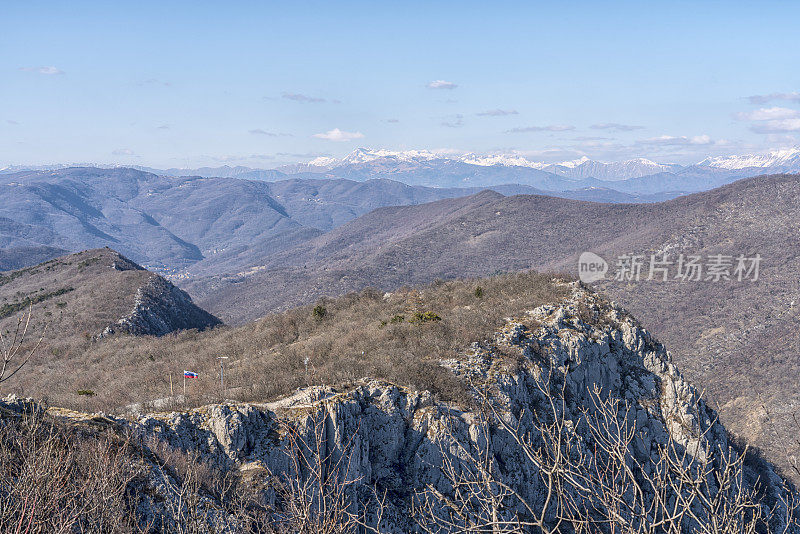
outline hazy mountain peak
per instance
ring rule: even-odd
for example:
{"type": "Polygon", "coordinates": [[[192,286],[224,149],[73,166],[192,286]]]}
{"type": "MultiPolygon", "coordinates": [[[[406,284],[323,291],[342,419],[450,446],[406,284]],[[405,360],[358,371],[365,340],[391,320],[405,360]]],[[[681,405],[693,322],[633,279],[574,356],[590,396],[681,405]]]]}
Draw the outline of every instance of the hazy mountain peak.
{"type": "MultiPolygon", "coordinates": [[[[586,156],[571,161],[567,161],[557,164],[558,165],[564,167],[570,168],[574,168],[585,163],[589,162],[591,160],[586,156]]],[[[596,163],[602,163],[601,161],[596,163]]]]}
{"type": "Polygon", "coordinates": [[[710,157],[703,160],[697,165],[732,170],[751,168],[768,168],[774,170],[780,170],[787,171],[792,170],[797,171],[800,167],[800,147],[780,149],[771,151],[765,154],[759,154],[737,155],[717,157],[710,157]]]}

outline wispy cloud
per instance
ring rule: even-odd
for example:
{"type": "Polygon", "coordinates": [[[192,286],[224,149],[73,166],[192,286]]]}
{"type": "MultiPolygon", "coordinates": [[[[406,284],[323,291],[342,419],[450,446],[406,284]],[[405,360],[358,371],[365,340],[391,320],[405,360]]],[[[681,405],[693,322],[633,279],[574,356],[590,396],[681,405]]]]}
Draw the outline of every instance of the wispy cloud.
{"type": "Polygon", "coordinates": [[[250,155],[228,155],[214,156],[208,155],[204,157],[220,163],[239,163],[256,160],[274,160],[275,156],[267,154],[252,154],[250,155]]]}
{"type": "Polygon", "coordinates": [[[649,138],[638,141],[637,143],[642,145],[657,146],[675,146],[679,147],[705,145],[710,145],[719,143],[719,141],[715,142],[707,135],[703,135],[690,137],[684,136],[677,136],[663,135],[661,136],[649,138]]]}
{"type": "Polygon", "coordinates": [[[505,131],[505,133],[517,133],[540,132],[559,132],[575,130],[575,126],[569,125],[548,125],[544,126],[539,126],[519,127],[510,129],[505,131]]]}
{"type": "Polygon", "coordinates": [[[273,132],[269,132],[262,129],[252,129],[248,131],[250,134],[257,135],[261,135],[273,137],[277,137],[279,135],[273,132]]]}
{"type": "Polygon", "coordinates": [[[35,72],[40,74],[49,75],[61,75],[66,73],[54,66],[41,66],[39,67],[20,67],[20,70],[30,72],[35,72]]]}
{"type": "Polygon", "coordinates": [[[338,128],[335,128],[324,133],[318,133],[313,135],[313,137],[327,140],[335,142],[345,142],[365,137],[361,132],[349,132],[343,131],[338,128]]]}
{"type": "Polygon", "coordinates": [[[310,158],[325,157],[330,157],[331,155],[330,153],[320,152],[293,153],[293,152],[280,152],[275,155],[282,157],[288,157],[306,159],[310,158]]]}
{"type": "Polygon", "coordinates": [[[161,80],[154,78],[149,78],[140,83],[139,85],[144,86],[157,86],[170,87],[171,83],[161,80]]]}
{"type": "Polygon", "coordinates": [[[578,136],[580,137],[575,137],[570,140],[575,141],[582,142],[593,141],[609,141],[615,139],[610,137],[594,136],[578,136]]]}
{"type": "Polygon", "coordinates": [[[513,115],[518,115],[519,113],[515,110],[492,109],[494,110],[489,110],[477,113],[476,116],[486,116],[493,117],[513,115]]]}
{"type": "Polygon", "coordinates": [[[750,130],[756,133],[763,134],[769,134],[795,132],[800,131],[800,118],[786,118],[788,119],[772,120],[766,121],[755,124],[750,127],[750,130]]]}
{"type": "Polygon", "coordinates": [[[393,118],[389,118],[391,119],[386,119],[385,122],[395,124],[400,122],[399,119],[393,118]]]}
{"type": "Polygon", "coordinates": [[[763,95],[755,95],[747,97],[750,103],[755,104],[765,104],[774,101],[781,101],[800,102],[800,92],[791,92],[787,93],[774,93],[763,95]]]}
{"type": "Polygon", "coordinates": [[[128,156],[139,157],[130,149],[124,148],[120,148],[112,151],[112,155],[119,156],[128,156]]]}
{"type": "Polygon", "coordinates": [[[739,120],[748,121],[752,122],[749,129],[755,133],[764,134],[776,134],[800,131],[800,111],[793,109],[781,107],[773,107],[769,108],[761,108],[753,111],[736,113],[734,117],[739,120]]]}
{"type": "MultiPolygon", "coordinates": [[[[304,103],[323,103],[328,101],[326,98],[314,97],[299,93],[293,93],[285,92],[280,96],[284,99],[304,103]]],[[[339,103],[339,100],[334,100],[333,103],[339,103]]]]}
{"type": "Polygon", "coordinates": [[[158,130],[168,130],[171,128],[170,125],[166,124],[164,124],[157,127],[158,130]]]}
{"type": "Polygon", "coordinates": [[[443,80],[435,80],[428,83],[426,87],[430,89],[443,89],[450,90],[454,89],[458,87],[458,85],[452,82],[447,81],[443,80]]]}
{"type": "Polygon", "coordinates": [[[759,121],[765,121],[787,119],[797,118],[800,117],[800,111],[792,109],[780,107],[773,107],[769,108],[761,108],[753,111],[736,113],[734,117],[740,120],[759,121]]]}
{"type": "Polygon", "coordinates": [[[590,126],[591,129],[603,130],[626,131],[632,131],[637,130],[644,129],[644,126],[623,124],[611,122],[612,123],[601,123],[595,124],[590,126]]]}
{"type": "Polygon", "coordinates": [[[276,132],[267,131],[259,128],[255,129],[248,130],[248,133],[255,135],[260,135],[272,137],[293,137],[293,135],[288,133],[276,132]]]}
{"type": "Polygon", "coordinates": [[[18,125],[21,124],[17,121],[9,119],[7,119],[6,122],[11,125],[18,125]]]}
{"type": "Polygon", "coordinates": [[[441,122],[441,126],[452,128],[458,128],[464,125],[463,119],[463,115],[459,114],[447,118],[441,122]]]}

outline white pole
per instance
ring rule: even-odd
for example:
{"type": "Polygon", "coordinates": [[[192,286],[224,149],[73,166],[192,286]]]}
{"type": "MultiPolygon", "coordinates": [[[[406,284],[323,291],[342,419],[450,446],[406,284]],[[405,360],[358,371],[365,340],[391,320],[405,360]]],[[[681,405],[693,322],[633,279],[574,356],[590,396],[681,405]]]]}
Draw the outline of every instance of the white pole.
{"type": "Polygon", "coordinates": [[[220,375],[221,393],[221,397],[223,401],[224,399],[224,391],[225,393],[224,384],[224,379],[223,360],[228,359],[228,357],[226,356],[221,356],[217,357],[220,363],[220,375]]]}
{"type": "Polygon", "coordinates": [[[169,376],[170,384],[170,396],[172,397],[174,396],[173,387],[173,382],[172,377],[170,372],[169,376]]]}

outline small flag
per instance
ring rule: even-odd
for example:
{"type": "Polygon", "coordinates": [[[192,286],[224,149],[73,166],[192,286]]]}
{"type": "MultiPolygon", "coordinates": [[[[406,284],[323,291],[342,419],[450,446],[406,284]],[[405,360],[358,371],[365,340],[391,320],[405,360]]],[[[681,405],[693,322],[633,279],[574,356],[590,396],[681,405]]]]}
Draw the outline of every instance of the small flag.
{"type": "Polygon", "coordinates": [[[184,370],[184,377],[187,378],[196,378],[198,377],[197,373],[184,370]]]}

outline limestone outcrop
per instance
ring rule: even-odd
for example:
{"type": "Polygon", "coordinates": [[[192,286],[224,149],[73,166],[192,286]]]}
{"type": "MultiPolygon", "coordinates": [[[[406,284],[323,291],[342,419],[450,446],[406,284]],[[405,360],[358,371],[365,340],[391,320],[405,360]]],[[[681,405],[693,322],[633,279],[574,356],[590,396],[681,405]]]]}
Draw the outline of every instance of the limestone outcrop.
{"type": "MultiPolygon", "coordinates": [[[[117,332],[122,332],[134,335],[146,335],[161,336],[177,330],[194,328],[200,330],[222,324],[219,319],[194,304],[188,294],[160,276],[153,275],[136,293],[134,306],[130,313],[120,319],[114,324],[107,327],[99,337],[104,337],[117,332]]],[[[120,266],[116,261],[112,268],[120,270],[120,266]]]]}
{"type": "MultiPolygon", "coordinates": [[[[540,307],[513,319],[491,338],[472,345],[462,355],[440,363],[453,371],[470,391],[475,402],[463,407],[435,399],[429,393],[370,378],[339,387],[308,387],[273,403],[222,403],[179,412],[149,414],[115,421],[142,438],[142,443],[158,443],[175,450],[188,451],[221,471],[243,472],[248,480],[276,478],[300,481],[315,474],[302,459],[313,459],[344,488],[350,512],[384,532],[419,531],[423,516],[439,526],[454,519],[448,504],[463,498],[461,483],[472,481],[475,487],[506,495],[495,511],[497,521],[536,521],[530,509],[542,511],[539,520],[556,525],[560,512],[547,504],[550,488],[545,471],[561,469],[552,457],[554,435],[571,463],[557,489],[585,507],[587,518],[603,519],[594,497],[606,486],[591,487],[582,477],[592,469],[614,466],[603,453],[603,440],[618,442],[627,435],[620,472],[630,471],[631,483],[619,490],[631,510],[639,499],[644,507],[657,498],[647,480],[657,478],[665,465],[664,454],[676,454],[689,475],[706,468],[698,483],[710,494],[739,489],[755,492],[772,531],[793,531],[786,520],[796,494],[767,462],[748,461],[732,483],[723,482],[726,463],[745,460],[712,410],[672,364],[668,351],[624,310],[575,284],[570,298],[562,303],[540,307]]],[[[139,511],[145,518],[161,518],[168,528],[175,498],[162,479],[170,475],[154,468],[139,511]]],[[[208,497],[202,506],[208,522],[222,530],[237,531],[237,520],[225,512],[225,504],[208,497]]],[[[260,488],[263,503],[279,504],[282,496],[274,483],[260,488]]],[[[690,532],[704,521],[703,505],[698,504],[683,524],[690,532]]],[[[635,512],[619,507],[619,522],[636,522],[635,512]]],[[[467,515],[481,513],[477,506],[461,510],[467,515]]]]}

